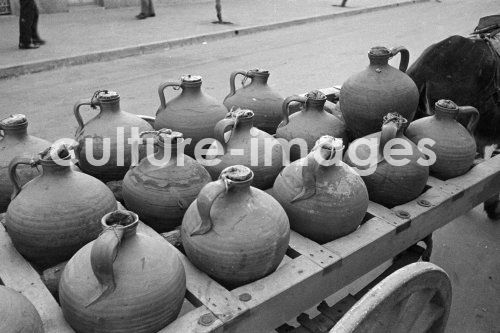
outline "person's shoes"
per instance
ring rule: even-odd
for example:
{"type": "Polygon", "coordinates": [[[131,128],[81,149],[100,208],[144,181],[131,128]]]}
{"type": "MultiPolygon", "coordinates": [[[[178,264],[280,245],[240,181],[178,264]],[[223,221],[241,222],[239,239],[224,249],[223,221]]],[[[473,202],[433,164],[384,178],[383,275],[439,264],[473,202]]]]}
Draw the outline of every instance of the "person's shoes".
{"type": "Polygon", "coordinates": [[[42,39],[38,38],[36,39],[32,39],[32,43],[36,45],[45,45],[46,43],[46,41],[42,39]]]}
{"type": "Polygon", "coordinates": [[[136,18],[140,20],[145,19],[149,16],[143,13],[141,13],[137,15],[136,18]]]}
{"type": "Polygon", "coordinates": [[[155,13],[151,13],[153,14],[149,14],[149,17],[155,17],[155,13]]]}
{"type": "Polygon", "coordinates": [[[38,44],[30,43],[29,44],[19,43],[19,49],[35,49],[39,48],[39,45],[38,44]]]}

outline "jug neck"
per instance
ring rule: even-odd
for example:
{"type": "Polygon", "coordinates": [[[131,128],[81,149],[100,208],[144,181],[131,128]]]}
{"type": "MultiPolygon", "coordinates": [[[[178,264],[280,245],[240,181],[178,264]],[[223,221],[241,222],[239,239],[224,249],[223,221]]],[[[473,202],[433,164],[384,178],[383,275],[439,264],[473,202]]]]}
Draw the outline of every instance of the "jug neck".
{"type": "Polygon", "coordinates": [[[254,176],[253,172],[247,167],[239,165],[235,165],[224,169],[221,173],[221,178],[224,179],[227,185],[227,193],[242,193],[250,191],[251,186],[254,176]]]}
{"type": "Polygon", "coordinates": [[[25,138],[28,137],[27,126],[28,128],[28,124],[27,122],[25,123],[20,125],[12,126],[4,126],[0,127],[0,130],[3,130],[5,138],[12,138],[20,140],[25,138]]]}
{"type": "Polygon", "coordinates": [[[120,106],[120,100],[118,99],[110,101],[101,101],[99,102],[99,106],[101,110],[101,112],[107,112],[116,113],[121,111],[120,106]]]}
{"type": "Polygon", "coordinates": [[[372,47],[368,54],[368,55],[370,63],[370,66],[379,66],[388,65],[388,61],[392,56],[390,50],[385,47],[379,47],[381,46],[377,47],[372,47]]]}
{"type": "Polygon", "coordinates": [[[321,112],[323,111],[326,100],[327,99],[307,99],[305,105],[305,111],[316,111],[321,112]]]}
{"type": "Polygon", "coordinates": [[[118,229],[123,231],[122,240],[136,235],[139,220],[138,215],[132,212],[128,211],[121,211],[119,210],[106,214],[101,220],[103,231],[110,229],[118,229]]]}
{"type": "Polygon", "coordinates": [[[438,119],[455,119],[459,112],[458,106],[457,108],[451,108],[443,107],[436,103],[435,108],[435,117],[438,119]]]}
{"type": "Polygon", "coordinates": [[[237,122],[236,129],[239,131],[250,131],[250,130],[253,126],[253,116],[251,117],[243,117],[238,119],[237,122]]]}
{"type": "Polygon", "coordinates": [[[71,168],[69,164],[70,158],[66,159],[63,159],[64,164],[68,164],[69,165],[62,165],[52,160],[41,160],[40,163],[42,167],[44,176],[45,175],[58,175],[70,172],[72,172],[71,168]]]}

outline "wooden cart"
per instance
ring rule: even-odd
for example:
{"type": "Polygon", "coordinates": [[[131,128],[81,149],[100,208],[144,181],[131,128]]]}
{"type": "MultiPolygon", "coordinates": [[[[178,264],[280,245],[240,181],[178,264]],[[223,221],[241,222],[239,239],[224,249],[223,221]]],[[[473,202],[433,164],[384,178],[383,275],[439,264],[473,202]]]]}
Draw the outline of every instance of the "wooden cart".
{"type": "MultiPolygon", "coordinates": [[[[228,290],[194,267],[182,253],[172,245],[172,249],[177,251],[185,267],[187,278],[187,288],[186,299],[190,304],[179,318],[159,332],[270,332],[298,316],[306,310],[319,304],[330,295],[338,293],[341,300],[343,289],[365,276],[444,225],[500,192],[500,155],[485,161],[480,162],[465,175],[445,181],[430,177],[425,191],[417,200],[389,209],[371,201],[363,224],[353,233],[331,242],[321,245],[292,231],[287,254],[280,266],[273,274],[254,282],[232,290],[228,290]]],[[[64,319],[59,305],[42,281],[39,274],[15,249],[4,227],[0,224],[0,278],[3,284],[22,293],[32,302],[39,312],[47,333],[73,332],[64,319]]],[[[164,238],[142,223],[138,231],[157,237],[164,238]]]]}

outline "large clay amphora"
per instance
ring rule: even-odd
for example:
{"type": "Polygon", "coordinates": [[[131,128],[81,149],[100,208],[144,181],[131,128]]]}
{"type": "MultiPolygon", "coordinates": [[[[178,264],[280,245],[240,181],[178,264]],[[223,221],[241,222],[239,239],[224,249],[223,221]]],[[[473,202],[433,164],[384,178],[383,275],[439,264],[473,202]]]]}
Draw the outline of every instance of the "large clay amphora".
{"type": "Polygon", "coordinates": [[[0,332],[5,333],[44,333],[43,323],[38,312],[31,302],[22,294],[12,289],[0,285],[0,332]]]}
{"type": "Polygon", "coordinates": [[[287,249],[290,235],[290,229],[288,219],[285,212],[278,202],[268,194],[250,185],[253,178],[253,173],[249,168],[240,165],[227,168],[221,174],[219,180],[210,183],[203,188],[198,197],[190,206],[184,217],[181,229],[182,242],[187,256],[198,268],[226,286],[235,287],[257,280],[273,272],[281,262],[287,249]]]}
{"type": "Polygon", "coordinates": [[[252,110],[255,114],[254,126],[270,134],[274,134],[278,125],[281,121],[281,110],[284,98],[277,93],[267,84],[270,73],[266,70],[255,69],[247,71],[235,71],[230,76],[230,93],[225,97],[224,104],[229,111],[233,108],[239,108],[252,110]],[[244,75],[243,85],[240,89],[236,89],[235,81],[236,75],[244,75]],[[251,82],[245,86],[245,81],[250,78],[251,82]]]}
{"type": "Polygon", "coordinates": [[[138,133],[153,129],[148,123],[136,115],[120,110],[120,96],[114,91],[101,90],[96,92],[90,100],[81,100],[74,105],[74,114],[79,126],[76,133],[76,139],[79,144],[75,152],[79,161],[79,166],[82,171],[105,182],[116,180],[122,180],[133,161],[133,154],[137,154],[135,163],[137,163],[140,156],[138,148],[128,141],[133,138],[138,139],[138,133]],[[93,108],[99,107],[100,111],[98,115],[84,124],[79,108],[84,105],[89,105],[93,108]]]}
{"type": "Polygon", "coordinates": [[[479,114],[478,110],[471,106],[458,107],[454,102],[447,100],[439,100],[435,105],[435,115],[426,117],[414,121],[409,126],[406,134],[410,140],[417,144],[423,139],[428,140],[433,140],[434,144],[429,149],[433,151],[436,156],[436,162],[430,165],[430,174],[442,179],[447,179],[459,176],[465,173],[472,167],[476,154],[476,144],[472,134],[479,120],[479,114]],[[456,119],[459,115],[470,116],[470,120],[466,129],[456,119]]]}
{"type": "MultiPolygon", "coordinates": [[[[17,156],[22,156],[28,158],[34,158],[40,152],[51,145],[48,141],[31,136],[27,133],[28,122],[25,115],[17,114],[6,118],[0,121],[0,213],[6,211],[12,195],[12,186],[9,180],[8,173],[8,166],[11,160],[17,156]]],[[[23,185],[40,174],[37,169],[22,166],[18,168],[19,183],[23,185]]]]}
{"type": "Polygon", "coordinates": [[[181,224],[185,211],[196,198],[203,187],[211,181],[211,177],[206,169],[194,159],[179,152],[177,147],[183,143],[182,133],[166,130],[162,130],[155,133],[155,140],[156,152],[143,159],[138,166],[132,168],[126,175],[123,182],[123,197],[127,208],[137,213],[142,221],[152,227],[159,232],[170,231],[181,224]]]}
{"type": "Polygon", "coordinates": [[[226,118],[218,122],[215,128],[215,137],[218,143],[211,146],[212,150],[217,145],[217,153],[209,153],[206,158],[215,163],[205,164],[214,181],[218,178],[223,169],[236,164],[244,165],[250,168],[254,174],[254,180],[252,185],[260,189],[266,189],[272,187],[274,181],[281,169],[283,164],[283,153],[282,148],[278,141],[269,134],[254,127],[253,124],[254,113],[249,110],[238,109],[229,112],[226,118]]]}
{"type": "Polygon", "coordinates": [[[188,75],[182,77],[180,82],[164,82],[159,86],[158,91],[161,104],[157,112],[154,127],[157,130],[168,128],[183,133],[186,139],[190,139],[190,143],[185,146],[184,154],[194,157],[195,148],[199,140],[213,138],[213,129],[216,123],[223,118],[227,112],[226,108],[214,98],[206,94],[202,89],[202,77],[188,75]],[[164,91],[168,87],[172,87],[175,89],[181,89],[181,94],[172,99],[167,103],[165,98],[164,91]]]}
{"type": "Polygon", "coordinates": [[[416,145],[405,136],[404,132],[407,126],[407,120],[397,113],[389,113],[384,118],[381,131],[352,142],[345,156],[346,163],[360,170],[363,179],[367,187],[370,200],[386,206],[393,206],[402,204],[417,198],[423,191],[426,185],[429,173],[429,169],[426,158],[416,145]],[[394,149],[398,154],[393,157],[389,151],[394,149]],[[355,163],[362,160],[362,165],[355,163]],[[361,172],[366,171],[366,175],[361,172]]]}
{"type": "Polygon", "coordinates": [[[419,93],[415,83],[405,72],[408,66],[409,58],[409,51],[403,47],[394,48],[390,50],[384,47],[373,47],[368,54],[370,65],[364,70],[348,78],[341,87],[339,104],[347,126],[353,139],[362,137],[380,131],[383,117],[390,112],[398,112],[410,122],[413,118],[419,102],[419,93]],[[389,65],[387,61],[398,53],[402,53],[399,70],[389,65]]]}
{"type": "MultiPolygon", "coordinates": [[[[294,161],[307,155],[321,136],[328,135],[341,138],[346,139],[345,126],[344,122],[335,116],[325,111],[324,107],[326,100],[326,95],[319,91],[312,91],[303,97],[299,96],[293,96],[286,98],[283,104],[283,120],[278,127],[276,131],[276,138],[285,139],[288,143],[290,155],[290,161],[294,161]],[[289,103],[296,101],[304,104],[304,108],[300,111],[289,115],[289,103]],[[308,149],[301,152],[301,146],[302,142],[306,145],[302,146],[308,149]]],[[[281,144],[285,147],[285,142],[281,144]]]]}
{"type": "Polygon", "coordinates": [[[62,146],[49,149],[42,153],[40,158],[34,160],[23,157],[14,158],[9,166],[9,176],[14,187],[13,198],[8,208],[6,216],[6,228],[17,250],[30,261],[41,266],[54,265],[68,259],[84,245],[98,236],[101,228],[99,222],[101,216],[116,209],[117,205],[114,195],[108,187],[96,178],[80,172],[73,171],[70,165],[71,156],[66,148],[62,146]],[[21,188],[16,171],[19,165],[40,166],[43,173],[29,182],[21,188]]]}
{"type": "Polygon", "coordinates": [[[342,140],[328,136],[323,136],[318,140],[316,145],[306,157],[296,161],[286,167],[277,178],[272,191],[273,195],[284,208],[290,220],[291,228],[299,233],[320,243],[328,242],[353,232],[361,223],[365,215],[368,205],[368,195],[367,190],[360,176],[350,167],[341,160],[344,146],[342,140]]]}
{"type": "Polygon", "coordinates": [[[106,333],[156,333],[176,318],[182,306],[186,288],[186,280],[184,268],[175,251],[162,239],[158,239],[136,232],[139,221],[137,214],[127,211],[116,211],[105,215],[102,219],[103,231],[99,237],[85,246],[74,255],[65,267],[59,285],[59,298],[65,320],[79,333],[91,333],[95,332],[106,333]]]}

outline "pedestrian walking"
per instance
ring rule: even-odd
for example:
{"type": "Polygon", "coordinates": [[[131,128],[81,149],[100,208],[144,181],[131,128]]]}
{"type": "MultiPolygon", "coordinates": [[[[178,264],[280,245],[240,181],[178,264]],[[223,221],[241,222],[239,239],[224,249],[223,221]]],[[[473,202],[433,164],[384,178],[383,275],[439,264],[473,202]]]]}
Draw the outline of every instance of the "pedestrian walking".
{"type": "Polygon", "coordinates": [[[39,13],[38,8],[34,0],[20,0],[20,11],[19,28],[20,32],[19,43],[19,49],[35,49],[42,45],[46,42],[40,38],[37,27],[38,23],[39,13]]]}
{"type": "Polygon", "coordinates": [[[153,0],[141,0],[141,13],[136,16],[137,19],[144,19],[148,17],[154,17],[155,15],[153,3],[153,0]]]}

